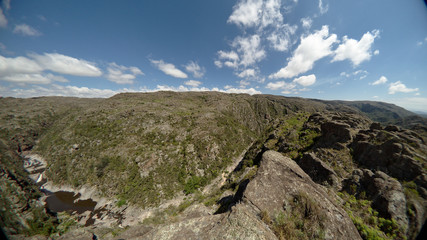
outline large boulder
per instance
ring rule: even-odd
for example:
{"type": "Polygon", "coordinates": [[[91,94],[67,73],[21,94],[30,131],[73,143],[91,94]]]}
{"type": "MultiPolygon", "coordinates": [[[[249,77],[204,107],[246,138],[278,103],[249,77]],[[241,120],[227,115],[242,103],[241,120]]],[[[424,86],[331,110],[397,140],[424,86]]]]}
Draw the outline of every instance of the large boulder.
{"type": "Polygon", "coordinates": [[[332,169],[325,163],[321,160],[313,153],[305,153],[302,157],[297,163],[315,182],[320,184],[329,186],[338,187],[339,181],[337,176],[333,169],[332,169]]]}
{"type": "Polygon", "coordinates": [[[328,195],[322,187],[311,180],[311,179],[293,160],[275,151],[267,151],[263,154],[260,167],[254,179],[248,183],[243,194],[242,201],[252,207],[262,215],[268,215],[272,217],[280,215],[288,217],[292,214],[295,214],[295,210],[302,210],[298,215],[304,218],[310,218],[314,215],[316,221],[325,239],[361,239],[357,230],[347,214],[337,203],[333,196],[328,195]],[[298,203],[303,203],[303,207],[297,207],[298,203]]]}

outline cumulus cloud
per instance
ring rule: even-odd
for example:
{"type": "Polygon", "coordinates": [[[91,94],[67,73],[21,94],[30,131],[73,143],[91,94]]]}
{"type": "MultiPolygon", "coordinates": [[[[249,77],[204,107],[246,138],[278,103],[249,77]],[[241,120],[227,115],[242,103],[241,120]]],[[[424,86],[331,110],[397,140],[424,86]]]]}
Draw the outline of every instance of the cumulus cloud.
{"type": "Polygon", "coordinates": [[[166,63],[162,60],[150,60],[152,64],[153,64],[160,70],[166,74],[172,76],[176,78],[188,78],[187,74],[180,70],[175,67],[175,65],[168,63],[166,63]]]}
{"type": "Polygon", "coordinates": [[[398,92],[406,93],[415,92],[416,92],[420,89],[416,88],[407,88],[405,84],[404,84],[399,81],[392,83],[389,86],[388,93],[390,94],[394,94],[398,92]]]}
{"type": "Polygon", "coordinates": [[[301,21],[302,25],[305,29],[310,29],[312,25],[312,19],[309,17],[305,17],[307,18],[303,18],[299,21],[301,21]]]}
{"type": "Polygon", "coordinates": [[[229,18],[228,18],[227,22],[246,27],[249,27],[257,25],[259,21],[260,15],[260,10],[263,4],[262,0],[241,0],[233,7],[233,11],[229,18]]]}
{"type": "Polygon", "coordinates": [[[187,80],[189,81],[185,81],[184,84],[188,86],[195,87],[197,87],[202,84],[202,82],[194,80],[187,80]]]}
{"type": "Polygon", "coordinates": [[[192,73],[195,78],[199,78],[203,77],[205,73],[205,69],[204,68],[199,66],[198,63],[191,61],[185,66],[186,71],[192,73]]]}
{"type": "Polygon", "coordinates": [[[329,30],[328,26],[323,26],[321,30],[316,31],[313,33],[305,37],[301,37],[301,41],[300,44],[294,52],[293,55],[287,65],[287,66],[281,69],[276,73],[270,75],[269,78],[290,78],[296,76],[300,74],[308,71],[312,69],[315,62],[316,61],[333,53],[331,49],[332,45],[337,41],[337,36],[334,34],[329,35],[329,30]]]}
{"type": "Polygon", "coordinates": [[[379,36],[379,30],[373,30],[372,32],[368,32],[364,34],[360,40],[358,41],[354,39],[350,39],[346,36],[343,37],[343,43],[338,46],[334,53],[335,55],[331,62],[338,61],[342,61],[347,59],[351,61],[355,67],[364,61],[370,60],[371,56],[371,47],[374,42],[375,38],[379,36]]]}
{"type": "Polygon", "coordinates": [[[229,18],[227,22],[232,23],[245,28],[250,27],[257,27],[261,29],[266,27],[270,25],[277,25],[283,22],[283,16],[280,11],[281,5],[281,0],[241,0],[233,7],[233,11],[229,18]]]}
{"type": "Polygon", "coordinates": [[[144,75],[144,74],[139,68],[131,66],[132,67],[128,67],[120,65],[119,65],[113,62],[114,63],[110,63],[107,69],[108,72],[106,76],[108,80],[120,84],[133,84],[134,82],[133,80],[135,79],[137,75],[144,75]]]}
{"type": "Polygon", "coordinates": [[[0,8],[0,27],[2,28],[6,28],[7,26],[8,21],[6,17],[3,12],[2,8],[0,8]]]}
{"type": "Polygon", "coordinates": [[[306,87],[309,86],[313,85],[316,81],[316,76],[314,74],[310,74],[312,75],[302,76],[293,80],[294,83],[297,83],[301,85],[306,87]]]}
{"type": "Polygon", "coordinates": [[[249,37],[237,37],[233,42],[232,46],[237,48],[237,50],[240,54],[240,60],[239,64],[245,66],[245,67],[253,64],[263,59],[266,55],[265,51],[262,47],[261,44],[261,40],[259,35],[256,34],[249,37]]]}
{"type": "Polygon", "coordinates": [[[384,84],[388,81],[386,77],[385,76],[381,76],[379,79],[369,84],[372,85],[377,85],[384,84]]]}
{"type": "Polygon", "coordinates": [[[296,78],[291,82],[290,83],[283,81],[271,82],[266,85],[266,88],[273,90],[278,90],[280,89],[283,94],[297,94],[302,91],[307,91],[310,89],[304,88],[299,88],[296,86],[300,85],[304,87],[310,86],[314,84],[316,81],[316,77],[314,74],[310,74],[312,75],[303,76],[296,78]]]}
{"type": "Polygon", "coordinates": [[[56,53],[46,53],[42,55],[34,54],[30,54],[29,56],[34,59],[37,63],[45,69],[53,71],[59,73],[78,76],[87,76],[92,77],[101,76],[102,74],[101,70],[96,67],[94,63],[81,59],[79,59],[64,55],[56,53]]]}
{"type": "Polygon", "coordinates": [[[42,33],[38,31],[32,27],[26,24],[18,24],[20,25],[15,25],[15,27],[13,31],[13,33],[18,34],[25,36],[40,36],[41,34],[42,33]]]}

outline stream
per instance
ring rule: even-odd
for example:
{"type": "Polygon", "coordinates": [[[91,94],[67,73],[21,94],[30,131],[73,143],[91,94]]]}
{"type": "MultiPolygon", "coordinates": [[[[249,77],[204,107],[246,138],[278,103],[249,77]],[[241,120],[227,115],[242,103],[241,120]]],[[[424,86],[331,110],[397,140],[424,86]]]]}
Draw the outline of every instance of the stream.
{"type": "Polygon", "coordinates": [[[107,222],[109,223],[114,222],[121,224],[123,219],[123,214],[119,212],[114,212],[112,209],[111,204],[106,204],[101,206],[97,206],[98,202],[88,197],[83,198],[81,193],[69,187],[54,187],[49,184],[44,174],[47,165],[43,158],[35,154],[28,154],[23,156],[24,160],[24,167],[29,174],[29,177],[38,185],[40,190],[46,195],[40,199],[44,204],[45,208],[52,213],[67,212],[72,215],[77,216],[78,221],[85,226],[92,226],[96,221],[107,222]]]}

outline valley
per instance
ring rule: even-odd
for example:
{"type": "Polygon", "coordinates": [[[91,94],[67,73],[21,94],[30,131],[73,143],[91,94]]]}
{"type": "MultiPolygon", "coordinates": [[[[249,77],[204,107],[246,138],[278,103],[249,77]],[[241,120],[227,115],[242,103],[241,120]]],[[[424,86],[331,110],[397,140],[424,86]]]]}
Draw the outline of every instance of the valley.
{"type": "Polygon", "coordinates": [[[26,99],[0,98],[1,210],[1,226],[11,239],[25,239],[35,235],[45,240],[50,236],[56,239],[91,239],[93,233],[102,239],[328,239],[417,239],[427,219],[427,120],[394,105],[377,102],[328,101],[267,95],[230,94],[211,92],[158,92],[154,93],[122,93],[107,99],[92,99],[49,97],[26,99]]]}

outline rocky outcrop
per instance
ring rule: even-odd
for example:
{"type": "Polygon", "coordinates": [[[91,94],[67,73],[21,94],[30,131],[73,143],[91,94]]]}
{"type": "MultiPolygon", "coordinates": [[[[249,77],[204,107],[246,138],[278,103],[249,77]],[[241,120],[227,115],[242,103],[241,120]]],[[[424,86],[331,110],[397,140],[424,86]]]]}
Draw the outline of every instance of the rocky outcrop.
{"type": "MultiPolygon", "coordinates": [[[[359,234],[345,211],[337,205],[335,200],[324,191],[320,186],[313,182],[309,176],[292,160],[275,151],[268,151],[263,154],[261,164],[256,176],[247,186],[242,198],[245,203],[253,206],[256,211],[260,214],[265,212],[271,216],[275,216],[281,212],[286,215],[295,207],[293,203],[302,197],[306,198],[306,202],[311,202],[311,210],[305,209],[312,214],[319,215],[320,227],[324,234],[324,239],[360,239],[359,234]]],[[[302,217],[308,214],[303,212],[302,217]]]]}
{"type": "MultiPolygon", "coordinates": [[[[228,239],[232,240],[237,239],[249,239],[272,240],[277,238],[264,222],[262,222],[245,204],[237,204],[227,213],[216,215],[208,215],[185,219],[174,223],[164,224],[156,227],[138,226],[133,227],[118,236],[105,237],[107,239],[166,239],[180,240],[195,239],[228,239]]],[[[59,239],[67,239],[67,235],[59,239]]]]}
{"type": "Polygon", "coordinates": [[[417,136],[417,134],[408,130],[396,132],[394,128],[389,131],[383,130],[365,130],[361,131],[356,135],[355,140],[352,145],[354,152],[354,159],[362,165],[370,169],[377,169],[387,173],[393,177],[400,179],[398,180],[411,181],[420,178],[424,175],[423,164],[427,161],[426,157],[414,150],[413,145],[420,151],[425,153],[425,145],[422,138],[417,136]],[[421,159],[422,161],[416,160],[421,159]]]}
{"type": "Polygon", "coordinates": [[[344,180],[343,189],[352,194],[359,196],[364,192],[367,198],[372,200],[372,207],[377,210],[382,217],[389,219],[395,219],[403,229],[408,229],[408,218],[406,214],[407,211],[406,206],[406,199],[402,185],[395,179],[380,171],[373,172],[367,169],[358,169],[353,171],[352,175],[348,179],[344,180]]]}
{"type": "Polygon", "coordinates": [[[314,182],[318,183],[323,185],[336,187],[340,184],[335,172],[328,165],[322,161],[313,153],[309,153],[303,155],[301,159],[297,161],[298,165],[309,175],[314,182]]]}

